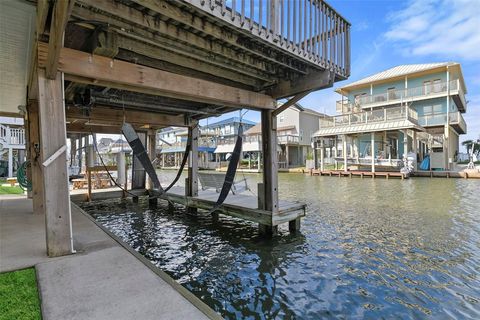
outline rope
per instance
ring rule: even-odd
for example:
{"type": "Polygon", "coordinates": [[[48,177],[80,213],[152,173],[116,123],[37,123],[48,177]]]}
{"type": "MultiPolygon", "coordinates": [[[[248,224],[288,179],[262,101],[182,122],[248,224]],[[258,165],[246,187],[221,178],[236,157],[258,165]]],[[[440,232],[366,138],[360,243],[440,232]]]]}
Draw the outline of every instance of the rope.
{"type": "Polygon", "coordinates": [[[31,181],[28,180],[27,175],[27,167],[31,165],[30,161],[26,160],[28,161],[23,162],[17,171],[17,180],[22,190],[25,191],[25,190],[30,191],[32,190],[32,185],[31,181]]]}

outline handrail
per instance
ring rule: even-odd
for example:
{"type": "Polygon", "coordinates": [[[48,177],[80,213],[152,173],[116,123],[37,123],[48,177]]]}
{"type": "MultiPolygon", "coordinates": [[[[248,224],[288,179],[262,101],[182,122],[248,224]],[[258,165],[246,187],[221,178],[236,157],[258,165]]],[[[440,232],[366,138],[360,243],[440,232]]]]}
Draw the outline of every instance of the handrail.
{"type": "MultiPolygon", "coordinates": [[[[357,96],[354,102],[347,100],[341,100],[337,101],[337,111],[342,110],[352,110],[354,106],[365,106],[371,104],[396,101],[394,102],[404,101],[410,98],[428,96],[447,92],[447,83],[445,80],[444,82],[434,83],[417,87],[393,90],[378,94],[357,96]]],[[[450,91],[457,91],[462,97],[463,92],[459,83],[459,79],[450,80],[450,91]]]]}
{"type": "Polygon", "coordinates": [[[25,143],[25,129],[21,128],[10,128],[9,126],[5,126],[0,124],[0,138],[8,145],[24,145],[25,143]]]}
{"type": "Polygon", "coordinates": [[[333,71],[343,77],[348,77],[350,73],[350,23],[323,0],[234,0],[230,1],[222,0],[183,0],[211,14],[229,24],[234,26],[263,40],[311,63],[333,71]]]}

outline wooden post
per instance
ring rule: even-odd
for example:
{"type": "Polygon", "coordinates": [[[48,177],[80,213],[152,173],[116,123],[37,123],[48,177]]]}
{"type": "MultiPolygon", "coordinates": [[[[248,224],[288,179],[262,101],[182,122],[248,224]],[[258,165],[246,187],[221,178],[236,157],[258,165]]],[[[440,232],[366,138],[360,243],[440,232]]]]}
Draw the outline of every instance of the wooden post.
{"type": "Polygon", "coordinates": [[[40,158],[40,127],[38,109],[38,100],[30,100],[28,107],[28,118],[29,134],[30,138],[29,141],[31,153],[31,170],[33,214],[44,214],[44,204],[43,200],[44,198],[43,179],[40,158]]]}
{"type": "Polygon", "coordinates": [[[417,132],[415,131],[413,131],[412,144],[413,151],[415,155],[415,160],[413,164],[414,166],[415,172],[417,169],[417,165],[418,161],[417,156],[417,132]]]}
{"type": "Polygon", "coordinates": [[[320,169],[322,171],[324,171],[325,166],[324,161],[324,140],[322,139],[320,143],[320,166],[321,164],[320,169]]]}
{"type": "Polygon", "coordinates": [[[342,147],[344,162],[344,172],[346,172],[348,171],[347,156],[347,135],[344,135],[343,138],[343,149],[342,147]]]}
{"type": "MultiPolygon", "coordinates": [[[[262,197],[264,206],[263,209],[272,212],[272,216],[278,214],[279,207],[278,204],[278,171],[277,146],[276,117],[272,115],[272,111],[268,110],[262,110],[261,115],[263,162],[263,192],[259,192],[259,197],[262,197]]],[[[276,234],[277,226],[267,225],[260,225],[260,232],[270,235],[276,234]]]]}
{"type": "Polygon", "coordinates": [[[313,158],[314,164],[313,169],[318,169],[318,153],[317,155],[318,142],[315,140],[313,143],[313,158]]]}
{"type": "MultiPolygon", "coordinates": [[[[199,127],[198,122],[194,121],[188,128],[188,134],[191,141],[191,148],[189,156],[188,184],[186,185],[187,195],[193,197],[198,196],[198,149],[199,127]]],[[[188,212],[192,214],[196,214],[198,209],[189,207],[188,212]]]]}
{"type": "MultiPolygon", "coordinates": [[[[371,172],[374,173],[375,173],[375,133],[373,132],[371,132],[371,172]]],[[[372,177],[374,176],[373,174],[372,177]]]]}
{"type": "MultiPolygon", "coordinates": [[[[135,155],[132,155],[132,185],[131,189],[143,189],[145,188],[146,178],[146,172],[143,166],[140,161],[139,161],[135,155]]],[[[143,145],[147,144],[146,143],[146,133],[144,132],[137,132],[138,135],[143,145]]]]}
{"type": "MultiPolygon", "coordinates": [[[[148,132],[147,141],[147,150],[150,161],[154,160],[156,156],[156,150],[155,152],[156,146],[156,132],[154,131],[150,131],[148,132]]],[[[152,181],[150,177],[148,176],[146,180],[146,189],[148,190],[152,190],[154,186],[152,181]]]]}
{"type": "Polygon", "coordinates": [[[63,81],[61,73],[57,73],[54,80],[46,79],[45,70],[38,68],[39,111],[40,129],[40,157],[42,164],[43,187],[44,191],[43,196],[46,226],[46,234],[47,250],[48,256],[52,257],[65,255],[73,253],[73,245],[71,223],[71,214],[66,157],[66,129],[65,109],[63,97],[63,81]],[[65,150],[59,153],[64,147],[65,150]]]}

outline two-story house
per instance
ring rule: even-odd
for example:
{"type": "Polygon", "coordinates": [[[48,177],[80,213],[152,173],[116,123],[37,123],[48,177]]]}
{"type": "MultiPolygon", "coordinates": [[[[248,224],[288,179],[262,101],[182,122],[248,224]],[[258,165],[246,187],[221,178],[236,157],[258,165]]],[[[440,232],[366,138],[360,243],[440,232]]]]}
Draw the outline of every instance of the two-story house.
{"type": "MultiPolygon", "coordinates": [[[[327,117],[323,114],[304,107],[297,103],[284,111],[277,116],[278,161],[280,169],[287,169],[293,167],[297,167],[304,166],[308,155],[312,153],[311,140],[313,135],[319,128],[320,119],[327,117]]],[[[242,149],[244,153],[250,153],[250,157],[257,159],[257,154],[261,155],[261,126],[257,125],[245,132],[244,144],[242,149]]]]}
{"type": "Polygon", "coordinates": [[[415,166],[427,157],[428,169],[448,170],[456,160],[459,148],[459,135],[465,134],[467,129],[462,114],[466,112],[465,92],[467,92],[460,64],[453,62],[438,63],[403,65],[392,68],[357,81],[336,90],[343,98],[337,102],[336,108],[340,115],[322,120],[320,128],[314,135],[316,146],[320,151],[320,164],[322,168],[326,161],[325,156],[331,156],[336,162],[343,164],[344,170],[365,167],[380,170],[399,170],[403,165],[402,158],[409,157],[415,166]]]}
{"type": "Polygon", "coordinates": [[[241,123],[244,133],[257,124],[252,121],[245,119],[240,119],[240,117],[232,117],[230,118],[206,125],[201,128],[201,132],[206,135],[210,136],[214,140],[216,147],[214,152],[216,156],[216,161],[220,163],[224,161],[228,161],[228,157],[233,151],[238,133],[239,127],[241,123]]]}

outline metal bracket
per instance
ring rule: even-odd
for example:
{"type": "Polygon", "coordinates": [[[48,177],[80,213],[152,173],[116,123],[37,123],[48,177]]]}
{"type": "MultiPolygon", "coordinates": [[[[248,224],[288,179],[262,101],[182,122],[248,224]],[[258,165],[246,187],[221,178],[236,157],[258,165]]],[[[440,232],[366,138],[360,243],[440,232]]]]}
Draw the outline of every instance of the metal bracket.
{"type": "Polygon", "coordinates": [[[67,147],[68,146],[64,145],[61,147],[48,158],[41,164],[45,167],[47,167],[48,166],[59,157],[62,153],[66,151],[67,147]]]}

